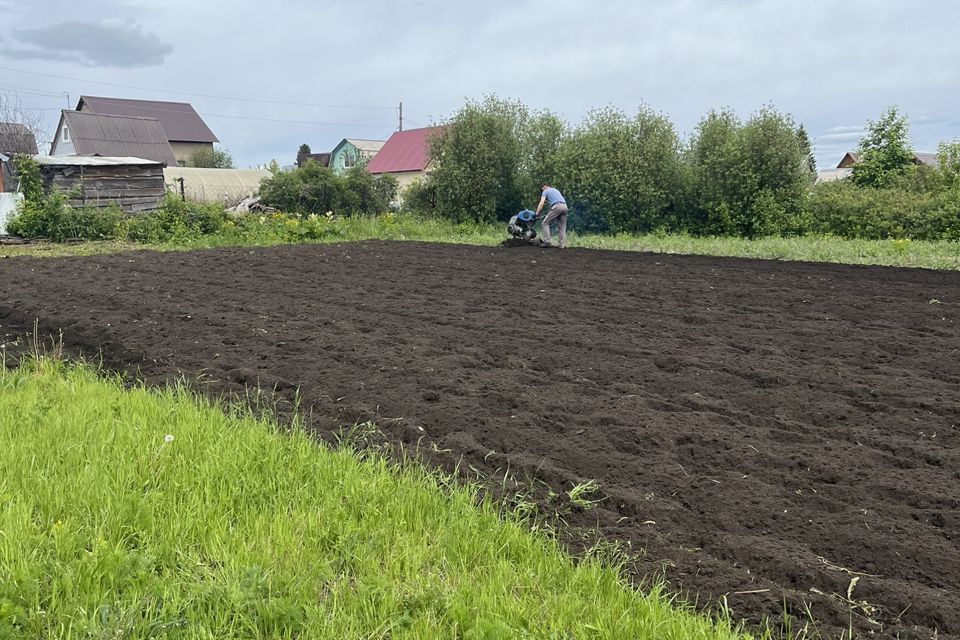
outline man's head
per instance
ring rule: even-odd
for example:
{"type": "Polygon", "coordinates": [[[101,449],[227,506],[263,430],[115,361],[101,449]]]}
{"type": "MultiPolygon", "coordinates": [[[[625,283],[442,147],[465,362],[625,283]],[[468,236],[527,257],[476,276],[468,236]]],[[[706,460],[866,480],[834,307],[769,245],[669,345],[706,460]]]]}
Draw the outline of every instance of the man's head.
{"type": "Polygon", "coordinates": [[[540,187],[540,189],[541,193],[548,188],[549,188],[549,185],[546,183],[542,183],[540,187]]]}

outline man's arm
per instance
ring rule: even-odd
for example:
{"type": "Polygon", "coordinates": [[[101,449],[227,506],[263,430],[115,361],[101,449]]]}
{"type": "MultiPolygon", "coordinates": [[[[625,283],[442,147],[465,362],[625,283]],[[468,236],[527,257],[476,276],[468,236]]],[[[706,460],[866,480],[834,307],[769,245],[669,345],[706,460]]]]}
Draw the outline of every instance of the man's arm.
{"type": "Polygon", "coordinates": [[[545,203],[545,196],[542,196],[537,207],[535,214],[535,216],[539,216],[540,213],[545,203]]]}

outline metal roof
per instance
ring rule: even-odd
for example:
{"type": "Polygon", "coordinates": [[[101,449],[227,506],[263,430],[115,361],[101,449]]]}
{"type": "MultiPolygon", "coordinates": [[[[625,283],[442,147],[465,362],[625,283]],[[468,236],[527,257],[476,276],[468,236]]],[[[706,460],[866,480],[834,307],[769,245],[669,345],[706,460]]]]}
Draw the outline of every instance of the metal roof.
{"type": "Polygon", "coordinates": [[[160,121],[169,141],[176,142],[220,142],[217,138],[189,103],[112,98],[83,95],[77,104],[77,111],[81,111],[84,106],[95,114],[155,118],[160,121]]]}
{"type": "MultiPolygon", "coordinates": [[[[914,152],[912,160],[913,164],[922,164],[934,167],[939,166],[939,159],[937,153],[929,152],[914,152]]],[[[851,166],[860,162],[861,158],[859,153],[855,151],[849,151],[844,156],[837,168],[846,168],[851,166]]]]}
{"type": "Polygon", "coordinates": [[[177,163],[161,123],[157,119],[93,114],[77,111],[63,110],[60,130],[57,135],[59,140],[64,126],[69,127],[69,136],[77,155],[86,156],[96,155],[116,157],[136,157],[163,162],[168,165],[176,165],[177,163]]]}
{"type": "Polygon", "coordinates": [[[16,123],[0,122],[0,153],[10,154],[21,153],[32,155],[38,153],[38,150],[34,134],[24,125],[20,123],[16,123]]]}
{"type": "Polygon", "coordinates": [[[387,141],[366,167],[371,174],[417,171],[424,171],[429,163],[429,148],[431,136],[443,130],[443,126],[436,126],[395,132],[387,141]]]}
{"type": "Polygon", "coordinates": [[[37,164],[47,166],[104,166],[127,165],[159,165],[163,163],[153,160],[134,157],[85,156],[60,156],[34,155],[33,159],[37,164]]]}
{"type": "Polygon", "coordinates": [[[382,140],[351,139],[350,139],[348,138],[344,140],[351,144],[360,151],[365,151],[375,153],[377,152],[385,145],[386,141],[382,140]]]}

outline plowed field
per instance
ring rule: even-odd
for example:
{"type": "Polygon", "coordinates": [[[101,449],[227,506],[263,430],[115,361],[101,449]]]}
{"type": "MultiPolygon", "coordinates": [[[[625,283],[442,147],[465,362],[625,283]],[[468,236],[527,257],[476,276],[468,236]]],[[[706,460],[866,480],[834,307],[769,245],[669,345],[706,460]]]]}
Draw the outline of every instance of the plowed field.
{"type": "Polygon", "coordinates": [[[821,633],[833,638],[846,628],[851,608],[857,632],[892,637],[960,636],[960,273],[612,252],[369,242],[356,244],[166,253],[141,252],[82,258],[0,260],[0,340],[25,333],[37,317],[43,334],[62,332],[67,349],[103,354],[106,364],[158,382],[184,374],[217,394],[259,384],[289,399],[296,388],[318,434],[358,419],[373,419],[394,442],[427,444],[485,473],[503,472],[544,483],[561,496],[587,479],[599,482],[598,506],[571,514],[571,525],[592,526],[641,553],[632,568],[639,575],[662,573],[674,588],[705,604],[725,595],[735,615],[754,622],[788,613],[803,621],[807,604],[821,633]],[[851,603],[844,602],[853,576],[859,577],[851,603]]]}

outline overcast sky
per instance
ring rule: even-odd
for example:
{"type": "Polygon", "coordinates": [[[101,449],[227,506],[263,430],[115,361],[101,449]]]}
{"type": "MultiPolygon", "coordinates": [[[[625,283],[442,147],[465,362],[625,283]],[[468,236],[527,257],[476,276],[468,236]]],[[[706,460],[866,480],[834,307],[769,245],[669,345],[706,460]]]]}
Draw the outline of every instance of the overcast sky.
{"type": "Polygon", "coordinates": [[[260,0],[102,0],[80,3],[69,0],[0,1],[0,94],[16,94],[27,107],[44,110],[48,128],[54,130],[60,107],[73,106],[81,94],[191,102],[242,168],[269,162],[292,163],[300,143],[307,142],[315,152],[328,150],[344,137],[384,139],[397,127],[397,103],[404,102],[405,128],[428,125],[452,114],[468,99],[492,93],[551,110],[575,124],[592,108],[613,105],[632,113],[642,102],[668,115],[681,135],[687,136],[708,109],[729,106],[745,117],[768,102],[804,123],[814,140],[820,168],[833,167],[847,149],[854,148],[868,118],[876,119],[888,105],[898,104],[909,116],[915,150],[934,151],[940,140],[960,138],[960,3],[955,0],[894,1],[890,0],[812,0],[788,3],[781,0],[591,0],[487,0],[478,4],[433,0],[293,0],[271,3],[260,0]]]}

